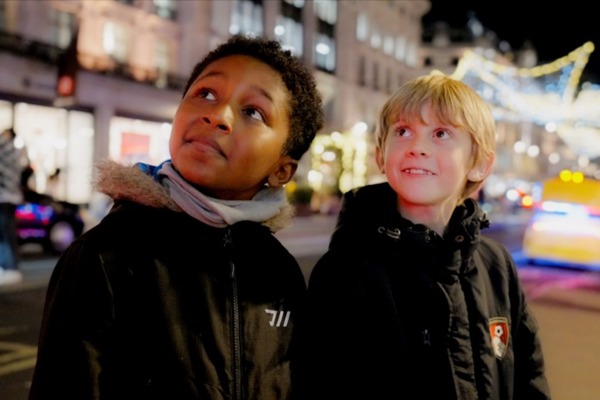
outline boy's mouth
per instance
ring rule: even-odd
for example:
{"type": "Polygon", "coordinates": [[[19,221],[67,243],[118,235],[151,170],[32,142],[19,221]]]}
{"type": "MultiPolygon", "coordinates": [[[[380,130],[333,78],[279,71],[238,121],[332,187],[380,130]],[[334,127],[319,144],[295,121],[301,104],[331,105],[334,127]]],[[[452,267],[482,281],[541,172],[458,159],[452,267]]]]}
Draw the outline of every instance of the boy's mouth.
{"type": "Polygon", "coordinates": [[[211,151],[216,153],[224,157],[225,157],[225,153],[221,147],[216,141],[211,138],[207,137],[203,137],[201,138],[197,138],[193,140],[189,140],[188,143],[192,145],[197,149],[201,151],[211,151]]]}
{"type": "Polygon", "coordinates": [[[402,170],[402,172],[409,174],[416,175],[436,175],[430,171],[422,169],[414,168],[407,168],[402,170]]]}

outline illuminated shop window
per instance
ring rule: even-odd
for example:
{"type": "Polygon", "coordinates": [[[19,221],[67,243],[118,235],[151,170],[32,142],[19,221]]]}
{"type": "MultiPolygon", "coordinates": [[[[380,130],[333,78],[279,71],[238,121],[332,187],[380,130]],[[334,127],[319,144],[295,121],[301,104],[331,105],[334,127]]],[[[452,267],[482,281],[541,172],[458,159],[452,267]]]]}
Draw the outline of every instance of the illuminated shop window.
{"type": "Polygon", "coordinates": [[[140,162],[149,163],[155,165],[169,158],[168,145],[171,129],[171,123],[128,118],[128,117],[115,116],[111,118],[109,133],[109,153],[111,159],[121,163],[130,165],[140,162]]]}
{"type": "Polygon", "coordinates": [[[13,118],[12,104],[9,102],[0,100],[0,131],[13,127],[13,121],[12,116],[13,118]]]}
{"type": "Polygon", "coordinates": [[[34,169],[34,174],[31,185],[33,189],[42,193],[46,191],[49,176],[59,168],[61,172],[61,178],[55,192],[57,199],[64,200],[74,203],[84,203],[90,200],[91,190],[90,178],[93,171],[94,127],[94,116],[88,112],[43,106],[20,102],[14,105],[14,127],[23,142],[24,148],[31,164],[34,169]]]}

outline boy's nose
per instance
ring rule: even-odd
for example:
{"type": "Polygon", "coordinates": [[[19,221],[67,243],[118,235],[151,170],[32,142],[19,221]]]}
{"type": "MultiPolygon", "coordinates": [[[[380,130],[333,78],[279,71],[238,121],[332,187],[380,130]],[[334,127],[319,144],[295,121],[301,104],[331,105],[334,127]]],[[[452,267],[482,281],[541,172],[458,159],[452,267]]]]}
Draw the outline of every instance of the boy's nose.
{"type": "Polygon", "coordinates": [[[413,144],[409,149],[409,154],[416,156],[425,156],[429,155],[429,150],[428,150],[426,145],[420,141],[416,140],[413,144]]]}
{"type": "Polygon", "coordinates": [[[201,119],[206,123],[214,126],[221,131],[228,134],[232,132],[231,113],[228,107],[221,107],[206,114],[201,119]]]}

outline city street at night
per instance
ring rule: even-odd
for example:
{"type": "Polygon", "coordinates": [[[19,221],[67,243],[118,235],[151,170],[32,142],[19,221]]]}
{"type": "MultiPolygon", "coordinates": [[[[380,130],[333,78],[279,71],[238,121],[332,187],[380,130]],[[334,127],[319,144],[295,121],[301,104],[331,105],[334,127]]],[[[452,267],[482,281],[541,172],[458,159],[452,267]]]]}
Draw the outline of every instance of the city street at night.
{"type": "MultiPolygon", "coordinates": [[[[593,2],[534,3],[428,0],[347,1],[339,0],[0,0],[0,134],[11,139],[0,144],[0,400],[27,400],[37,359],[37,347],[48,284],[60,256],[77,238],[103,220],[114,204],[129,202],[122,213],[89,236],[103,268],[90,268],[83,260],[67,267],[51,304],[49,337],[61,339],[44,347],[36,377],[31,397],[60,397],[67,380],[85,386],[96,381],[64,372],[74,345],[89,337],[103,364],[96,368],[92,356],[82,370],[102,370],[97,398],[127,386],[135,398],[228,397],[283,397],[290,364],[285,350],[300,308],[294,308],[303,291],[298,271],[288,257],[255,222],[274,228],[288,217],[284,196],[297,212],[292,225],[274,234],[298,261],[306,282],[328,247],[341,207],[344,193],[365,186],[389,181],[403,216],[418,228],[394,215],[374,227],[391,245],[350,233],[343,249],[373,251],[373,260],[350,251],[332,267],[345,267],[355,260],[373,263],[342,282],[338,270],[321,292],[316,273],[310,294],[323,293],[309,313],[319,332],[309,348],[317,354],[338,354],[339,376],[405,376],[405,381],[419,390],[447,391],[414,398],[478,397],[485,400],[497,393],[546,390],[532,381],[539,352],[530,352],[528,309],[536,315],[552,400],[600,400],[600,55],[593,2]],[[485,226],[481,233],[503,244],[514,259],[516,272],[500,246],[478,247],[472,231],[485,226]],[[210,229],[239,223],[251,239],[240,247],[235,226],[224,235],[210,229]],[[477,202],[490,220],[461,211],[466,196],[477,202]],[[184,268],[200,259],[225,259],[211,268],[184,268]],[[452,389],[442,370],[450,370],[457,384],[452,389]],[[345,349],[353,346],[369,356],[362,359],[345,349]],[[106,285],[89,278],[101,269],[106,285]],[[526,305],[518,289],[517,272],[525,294],[526,305]],[[174,389],[188,390],[189,396],[172,394],[174,389]],[[265,388],[279,394],[257,396],[265,388]],[[215,292],[227,297],[227,303],[216,300],[215,292]],[[356,302],[344,290],[356,289],[356,302]],[[77,331],[79,340],[62,334],[77,331]],[[411,377],[431,379],[431,386],[411,377]]],[[[383,395],[341,395],[329,369],[318,372],[337,393],[329,397],[393,397],[390,392],[406,388],[394,380],[349,379],[383,395]]],[[[369,220],[388,204],[386,195],[377,194],[355,213],[369,220]]],[[[321,359],[309,366],[330,366],[321,359]]]]}

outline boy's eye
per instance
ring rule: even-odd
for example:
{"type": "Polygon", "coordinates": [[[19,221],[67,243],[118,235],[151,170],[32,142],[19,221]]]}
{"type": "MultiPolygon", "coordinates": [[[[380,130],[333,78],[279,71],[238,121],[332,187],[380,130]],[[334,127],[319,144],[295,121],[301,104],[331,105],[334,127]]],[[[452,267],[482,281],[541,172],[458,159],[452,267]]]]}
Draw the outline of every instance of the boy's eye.
{"type": "Polygon", "coordinates": [[[206,89],[201,89],[198,94],[199,97],[204,98],[208,100],[215,100],[216,98],[212,92],[210,90],[206,89]]]}
{"type": "Polygon", "coordinates": [[[264,117],[258,109],[253,107],[248,107],[244,108],[243,113],[249,117],[257,120],[262,122],[266,121],[264,117]]]}
{"type": "Polygon", "coordinates": [[[450,133],[448,131],[439,129],[441,130],[439,130],[435,131],[434,136],[439,139],[447,139],[451,137],[450,133]]]}
{"type": "Polygon", "coordinates": [[[410,134],[408,130],[406,128],[402,127],[397,127],[395,130],[395,134],[398,136],[402,137],[407,136],[410,134]]]}

